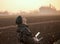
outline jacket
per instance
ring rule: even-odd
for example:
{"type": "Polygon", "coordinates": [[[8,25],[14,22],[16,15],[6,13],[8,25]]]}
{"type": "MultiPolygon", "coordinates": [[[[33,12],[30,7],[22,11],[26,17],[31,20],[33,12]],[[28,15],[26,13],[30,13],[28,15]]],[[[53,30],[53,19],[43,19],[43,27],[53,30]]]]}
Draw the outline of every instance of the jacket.
{"type": "Polygon", "coordinates": [[[17,33],[19,37],[20,42],[26,42],[27,39],[32,37],[32,34],[28,26],[24,24],[20,24],[22,25],[18,25],[17,32],[17,33]]]}

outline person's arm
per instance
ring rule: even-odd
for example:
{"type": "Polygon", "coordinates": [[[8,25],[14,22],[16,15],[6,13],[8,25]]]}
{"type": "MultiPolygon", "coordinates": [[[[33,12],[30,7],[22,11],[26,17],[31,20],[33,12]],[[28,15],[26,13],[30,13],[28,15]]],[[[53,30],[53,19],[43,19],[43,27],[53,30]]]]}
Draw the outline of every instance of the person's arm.
{"type": "Polygon", "coordinates": [[[19,34],[20,32],[20,28],[18,26],[17,31],[19,34]]]}
{"type": "Polygon", "coordinates": [[[26,27],[25,30],[27,36],[33,36],[32,33],[29,28],[26,27]]]}

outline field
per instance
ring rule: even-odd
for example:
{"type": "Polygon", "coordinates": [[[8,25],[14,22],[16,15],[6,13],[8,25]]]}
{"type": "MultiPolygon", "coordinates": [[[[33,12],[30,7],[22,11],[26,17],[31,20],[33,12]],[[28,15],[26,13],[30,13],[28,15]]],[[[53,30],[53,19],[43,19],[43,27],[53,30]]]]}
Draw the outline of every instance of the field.
{"type": "MultiPolygon", "coordinates": [[[[26,16],[29,27],[31,30],[34,36],[38,31],[40,31],[42,36],[46,35],[50,33],[51,34],[59,34],[60,32],[60,16],[35,16],[33,17],[27,17],[26,16]],[[40,24],[40,22],[41,22],[41,23],[40,24]]],[[[0,17],[0,44],[18,44],[17,35],[16,31],[17,27],[4,28],[3,30],[3,27],[5,27],[13,25],[15,26],[16,24],[15,25],[16,16],[9,16],[5,17],[7,16],[3,17],[4,16],[0,17]],[[2,27],[2,28],[1,29],[1,27],[2,27]]]]}

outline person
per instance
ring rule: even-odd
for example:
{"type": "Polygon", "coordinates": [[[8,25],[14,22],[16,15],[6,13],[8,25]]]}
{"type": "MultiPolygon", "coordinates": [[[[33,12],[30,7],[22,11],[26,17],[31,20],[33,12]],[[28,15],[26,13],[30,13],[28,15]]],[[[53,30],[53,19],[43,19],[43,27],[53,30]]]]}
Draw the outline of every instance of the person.
{"type": "Polygon", "coordinates": [[[21,44],[28,44],[27,42],[31,37],[32,39],[33,34],[32,36],[32,33],[29,28],[26,22],[27,22],[26,18],[22,17],[23,16],[19,16],[16,18],[17,30],[18,40],[20,43],[21,44]]]}

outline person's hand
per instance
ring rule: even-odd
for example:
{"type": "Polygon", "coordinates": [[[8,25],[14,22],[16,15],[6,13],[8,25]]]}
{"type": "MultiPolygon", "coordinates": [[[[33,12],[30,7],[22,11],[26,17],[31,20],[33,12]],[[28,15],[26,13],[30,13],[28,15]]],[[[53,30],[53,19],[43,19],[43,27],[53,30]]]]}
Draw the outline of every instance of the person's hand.
{"type": "Polygon", "coordinates": [[[34,40],[38,42],[40,40],[36,37],[33,37],[34,40]]]}

